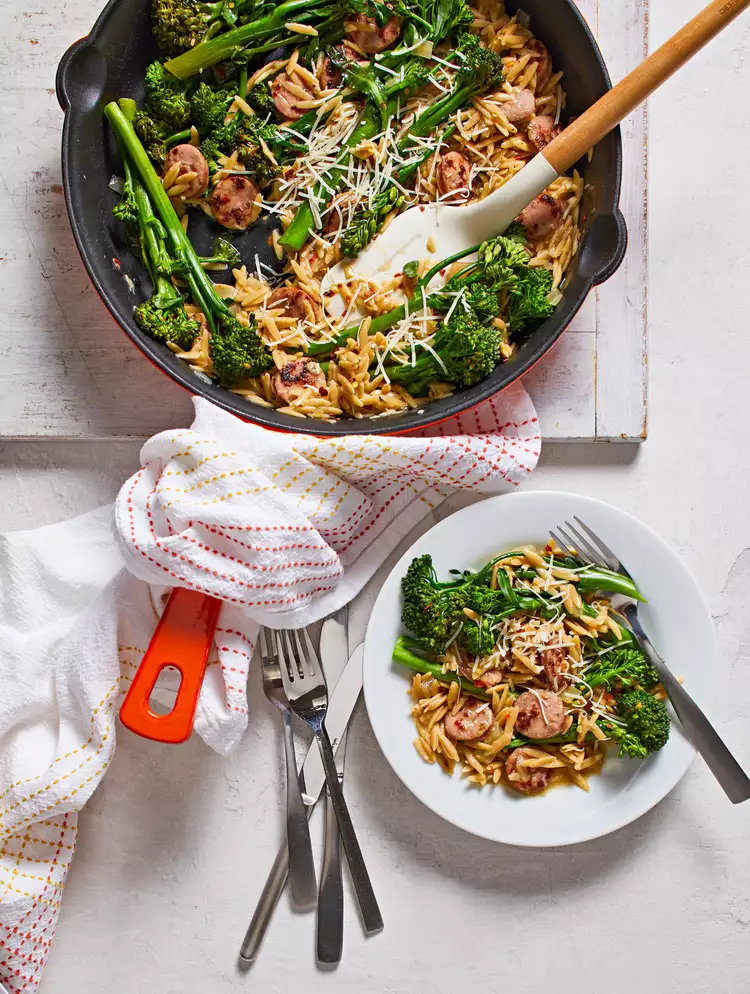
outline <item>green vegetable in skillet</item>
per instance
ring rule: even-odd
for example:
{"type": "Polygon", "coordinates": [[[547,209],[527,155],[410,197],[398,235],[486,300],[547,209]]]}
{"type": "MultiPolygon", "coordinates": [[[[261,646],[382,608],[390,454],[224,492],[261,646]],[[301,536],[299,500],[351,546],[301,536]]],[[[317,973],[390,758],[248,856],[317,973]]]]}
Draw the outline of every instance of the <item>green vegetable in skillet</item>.
{"type": "Polygon", "coordinates": [[[188,317],[184,309],[184,299],[170,279],[179,269],[169,255],[164,244],[163,230],[154,215],[149,198],[140,182],[135,181],[134,198],[137,205],[141,252],[152,281],[153,291],[150,299],[136,307],[135,318],[140,328],[153,338],[164,343],[172,342],[184,351],[189,350],[200,331],[200,323],[188,317]]]}
{"type": "Polygon", "coordinates": [[[256,5],[252,0],[219,0],[213,3],[193,0],[152,0],[152,15],[153,33],[158,45],[166,54],[177,55],[190,49],[209,39],[222,30],[233,27],[236,23],[239,15],[244,11],[253,11],[256,5]]]}
{"type": "MultiPolygon", "coordinates": [[[[474,36],[466,34],[461,37],[454,58],[461,66],[456,74],[454,88],[450,93],[436,101],[411,124],[408,135],[399,144],[399,150],[405,152],[414,146],[414,138],[431,135],[458,109],[468,103],[477,95],[500,85],[504,78],[502,59],[490,50],[482,47],[474,36]]],[[[368,101],[359,126],[351,135],[335,166],[324,174],[314,193],[321,214],[343,182],[343,168],[347,164],[351,150],[367,139],[373,138],[382,128],[382,108],[368,101]]],[[[306,202],[299,207],[291,223],[280,240],[281,244],[293,250],[300,250],[316,226],[314,214],[310,204],[306,202]]],[[[395,104],[393,96],[384,114],[388,120],[395,112],[395,104]]]]}
{"type": "Polygon", "coordinates": [[[257,333],[253,324],[245,326],[232,314],[227,305],[217,294],[213,283],[204,271],[200,259],[183,229],[163,186],[134,130],[120,106],[112,101],[104,109],[118,143],[123,158],[129,159],[131,167],[148,195],[150,205],[164,233],[164,243],[180,276],[187,283],[190,297],[206,318],[211,334],[210,350],[221,385],[228,386],[245,377],[258,375],[273,365],[270,351],[257,333]]]}

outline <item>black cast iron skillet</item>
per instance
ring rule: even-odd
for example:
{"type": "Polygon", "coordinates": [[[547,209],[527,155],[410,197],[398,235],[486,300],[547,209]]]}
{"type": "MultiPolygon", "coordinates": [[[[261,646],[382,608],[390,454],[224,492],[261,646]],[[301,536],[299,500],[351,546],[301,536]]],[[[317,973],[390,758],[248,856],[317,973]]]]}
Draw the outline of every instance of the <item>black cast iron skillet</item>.
{"type": "MultiPolygon", "coordinates": [[[[110,0],[88,36],[74,44],[61,59],[56,81],[58,99],[65,113],[62,142],[62,173],[69,218],[81,257],[94,286],[116,320],[144,354],[179,384],[239,416],[271,428],[322,435],[393,434],[422,428],[464,411],[500,391],[526,372],[556,341],[573,318],[593,286],[607,280],[621,264],[627,247],[626,225],[618,207],[621,181],[622,153],[619,127],[599,143],[591,160],[578,163],[586,184],[582,208],[584,235],[580,252],[569,271],[561,303],[549,319],[526,334],[513,357],[479,384],[423,408],[385,419],[344,419],[332,424],[293,417],[255,405],[198,377],[165,347],[143,334],[133,319],[134,306],[149,295],[149,279],[124,242],[122,227],[110,214],[117,197],[108,186],[113,175],[122,175],[121,164],[101,110],[108,101],[125,96],[143,99],[142,81],[146,65],[159,54],[151,35],[148,0],[110,0]]],[[[572,0],[507,0],[506,9],[512,13],[520,6],[531,16],[534,33],[548,46],[556,69],[562,69],[568,100],[566,116],[577,116],[610,89],[609,75],[596,42],[572,0]]],[[[278,265],[268,246],[269,223],[258,222],[234,241],[250,270],[256,253],[268,265],[278,265]]],[[[190,235],[201,254],[209,254],[218,226],[198,212],[191,213],[190,235]]]]}

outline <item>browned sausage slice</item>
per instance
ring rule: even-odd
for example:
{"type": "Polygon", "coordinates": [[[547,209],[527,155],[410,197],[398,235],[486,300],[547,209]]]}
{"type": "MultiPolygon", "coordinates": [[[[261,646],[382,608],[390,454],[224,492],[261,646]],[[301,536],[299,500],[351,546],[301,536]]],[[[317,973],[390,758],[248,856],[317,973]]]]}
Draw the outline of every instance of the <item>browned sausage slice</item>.
{"type": "Polygon", "coordinates": [[[342,228],[342,222],[344,226],[348,224],[350,216],[353,212],[350,208],[357,202],[357,195],[350,191],[334,196],[330,208],[324,222],[323,231],[323,235],[332,235],[338,232],[342,228]]]}
{"type": "Polygon", "coordinates": [[[560,674],[567,670],[567,657],[566,650],[562,647],[554,647],[544,650],[540,653],[541,661],[548,684],[555,690],[559,690],[559,680],[560,674]]]}
{"type": "Polygon", "coordinates": [[[190,181],[182,196],[189,199],[201,196],[207,188],[209,177],[209,168],[205,158],[198,148],[190,144],[180,144],[171,149],[165,158],[164,175],[175,165],[179,166],[178,178],[189,173],[196,173],[195,178],[190,181]]]}
{"type": "Polygon", "coordinates": [[[492,709],[488,702],[482,701],[475,698],[470,698],[456,714],[448,714],[445,719],[445,730],[447,735],[454,740],[471,740],[478,739],[488,731],[494,720],[492,709]]]}
{"type": "Polygon", "coordinates": [[[297,75],[293,80],[285,71],[275,77],[271,86],[271,92],[276,108],[280,115],[288,120],[298,120],[306,113],[306,109],[298,107],[299,102],[313,98],[313,92],[310,86],[297,75]],[[299,91],[304,91],[304,96],[299,91]]]}
{"type": "Polygon", "coordinates": [[[521,89],[514,88],[512,100],[502,103],[501,110],[509,123],[516,124],[528,121],[534,115],[536,106],[536,99],[534,93],[530,90],[525,88],[521,89]]]}
{"type": "Polygon", "coordinates": [[[547,147],[561,132],[561,128],[555,125],[553,117],[543,115],[534,117],[529,124],[527,130],[529,139],[534,146],[540,151],[547,147]]]}
{"type": "Polygon", "coordinates": [[[518,715],[515,725],[515,730],[531,739],[543,740],[560,734],[566,726],[566,717],[563,703],[559,697],[550,691],[524,691],[516,701],[518,715]]]}
{"type": "Polygon", "coordinates": [[[330,57],[326,56],[323,61],[319,76],[320,85],[323,90],[331,89],[340,87],[342,82],[342,72],[334,63],[330,57]]]}
{"type": "Polygon", "coordinates": [[[286,404],[290,403],[299,398],[307,388],[313,388],[325,397],[327,390],[325,375],[318,363],[308,359],[297,359],[289,362],[274,374],[272,378],[272,385],[279,400],[286,404]]]}
{"type": "Polygon", "coordinates": [[[379,28],[375,19],[362,14],[358,14],[353,18],[345,22],[345,31],[349,39],[362,51],[368,54],[376,54],[382,52],[398,39],[401,33],[402,19],[397,16],[390,18],[383,27],[379,28]]]}
{"type": "Polygon", "coordinates": [[[318,306],[312,297],[306,292],[297,287],[285,286],[274,291],[267,300],[267,308],[280,311],[283,316],[296,318],[301,321],[307,318],[317,319],[319,310],[318,306]]]}
{"type": "Polygon", "coordinates": [[[506,760],[506,771],[511,786],[520,792],[526,794],[539,792],[548,786],[553,776],[553,770],[545,768],[531,768],[524,765],[524,761],[534,757],[528,749],[522,747],[513,750],[506,760]]]}
{"type": "Polygon", "coordinates": [[[518,219],[525,229],[530,240],[535,241],[545,238],[552,234],[558,227],[563,210],[561,204],[548,194],[543,194],[538,197],[521,212],[518,219]]]}
{"type": "Polygon", "coordinates": [[[475,680],[475,682],[478,687],[489,688],[501,684],[505,678],[505,674],[504,670],[497,668],[487,671],[475,680]]]}
{"type": "Polygon", "coordinates": [[[470,195],[471,165],[468,159],[459,152],[451,150],[440,157],[437,167],[437,185],[441,200],[448,202],[455,202],[467,199],[470,195]]]}
{"type": "Polygon", "coordinates": [[[549,53],[544,45],[538,39],[534,39],[527,44],[526,49],[532,53],[532,60],[537,62],[536,87],[536,92],[541,93],[549,80],[552,73],[552,62],[549,53]]]}
{"type": "Polygon", "coordinates": [[[242,231],[250,225],[259,214],[261,206],[260,191],[255,182],[246,176],[230,175],[221,180],[214,189],[212,195],[212,209],[216,221],[226,227],[242,231]]]}

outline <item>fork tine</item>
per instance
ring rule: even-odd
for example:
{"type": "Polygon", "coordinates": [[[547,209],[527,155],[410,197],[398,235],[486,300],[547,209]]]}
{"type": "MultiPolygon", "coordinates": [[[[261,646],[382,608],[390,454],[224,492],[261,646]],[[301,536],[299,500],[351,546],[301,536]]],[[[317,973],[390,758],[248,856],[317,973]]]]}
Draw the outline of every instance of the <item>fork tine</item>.
{"type": "Polygon", "coordinates": [[[320,669],[319,659],[312,643],[307,629],[306,628],[296,633],[301,650],[301,659],[306,665],[307,672],[312,676],[319,675],[320,669]],[[301,644],[304,640],[304,648],[303,650],[301,644]]]}
{"type": "Polygon", "coordinates": [[[579,559],[585,564],[591,565],[593,562],[589,553],[584,549],[559,525],[558,530],[565,540],[565,547],[571,550],[574,557],[579,559]]]}
{"type": "Polygon", "coordinates": [[[594,564],[602,566],[606,565],[600,552],[568,521],[566,521],[566,526],[570,531],[573,536],[577,547],[584,550],[594,564]]]}
{"type": "Polygon", "coordinates": [[[609,568],[615,571],[619,571],[622,567],[618,557],[614,553],[602,540],[599,536],[588,527],[580,518],[576,516],[575,520],[598,548],[605,559],[609,568]]]}
{"type": "Polygon", "coordinates": [[[279,655],[279,662],[283,672],[293,681],[297,678],[296,666],[294,658],[294,653],[289,636],[288,630],[282,630],[277,633],[277,647],[279,655]]]}
{"type": "Polygon", "coordinates": [[[269,661],[270,657],[267,632],[265,628],[261,626],[259,636],[259,644],[261,656],[261,661],[264,665],[269,661]]]}
{"type": "Polygon", "coordinates": [[[568,548],[568,543],[559,535],[555,531],[551,530],[548,532],[553,539],[557,547],[559,548],[563,555],[570,554],[570,550],[568,548]]]}

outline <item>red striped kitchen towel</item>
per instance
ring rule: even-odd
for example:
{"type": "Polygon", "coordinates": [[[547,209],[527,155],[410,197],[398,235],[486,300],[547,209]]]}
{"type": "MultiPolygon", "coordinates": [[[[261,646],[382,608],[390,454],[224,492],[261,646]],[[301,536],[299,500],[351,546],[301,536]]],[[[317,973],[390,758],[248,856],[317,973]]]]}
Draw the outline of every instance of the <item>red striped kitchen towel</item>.
{"type": "Polygon", "coordinates": [[[114,752],[117,708],[154,630],[160,594],[175,583],[211,593],[224,601],[196,721],[196,731],[216,750],[225,754],[239,739],[247,724],[246,681],[258,624],[296,628],[326,616],[351,599],[421,519],[457,488],[489,494],[518,487],[534,469],[540,449],[538,425],[531,402],[521,386],[515,386],[489,402],[420,436],[323,438],[265,431],[198,400],[192,428],[163,432],[144,444],[140,469],[123,487],[114,507],[37,531],[0,535],[0,626],[4,635],[0,664],[0,961],[0,980],[11,994],[30,994],[37,988],[56,925],[64,882],[75,846],[77,814],[103,776],[114,752]]]}

